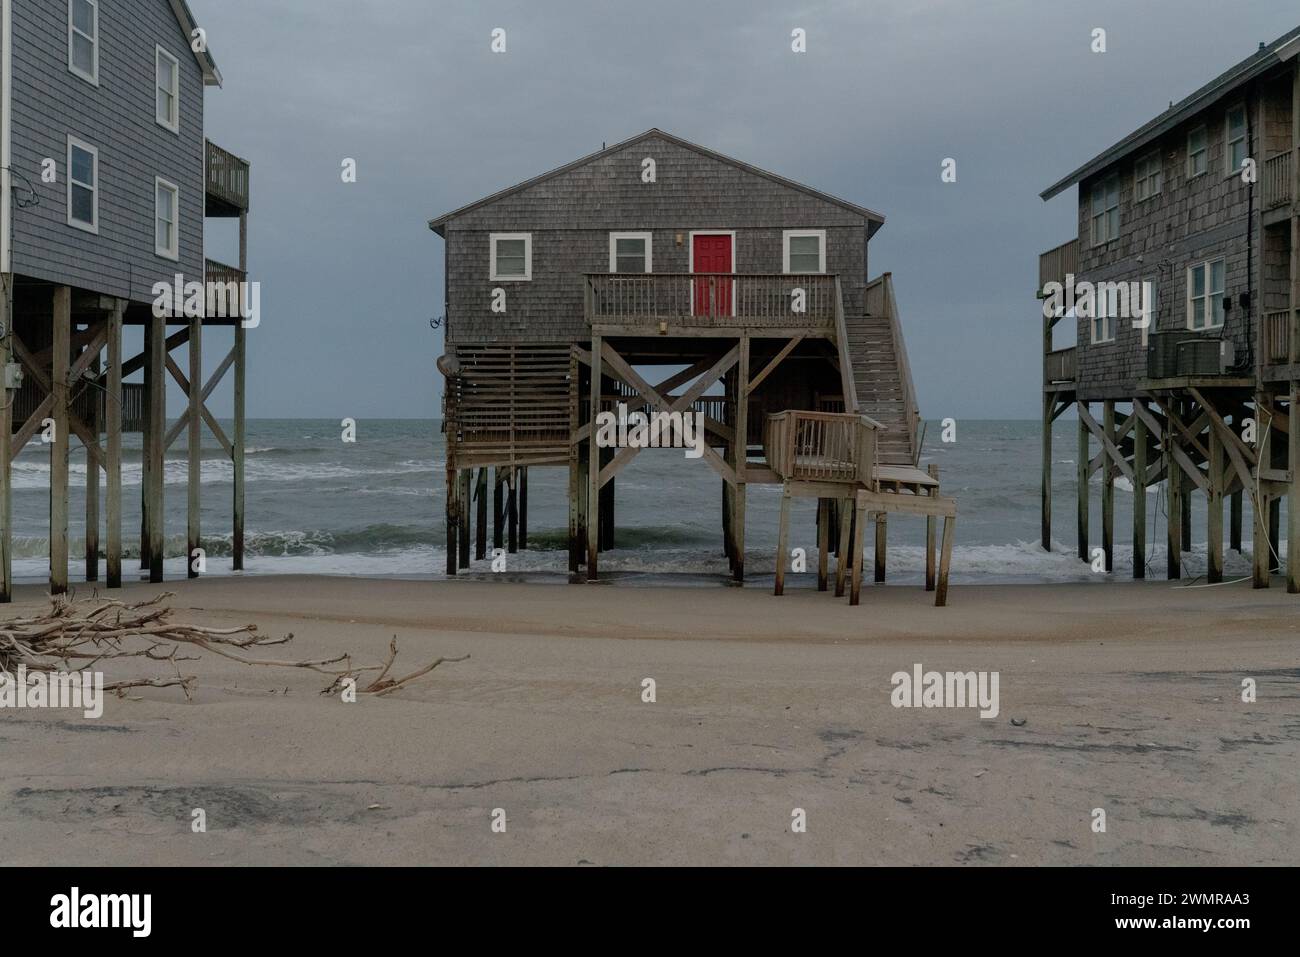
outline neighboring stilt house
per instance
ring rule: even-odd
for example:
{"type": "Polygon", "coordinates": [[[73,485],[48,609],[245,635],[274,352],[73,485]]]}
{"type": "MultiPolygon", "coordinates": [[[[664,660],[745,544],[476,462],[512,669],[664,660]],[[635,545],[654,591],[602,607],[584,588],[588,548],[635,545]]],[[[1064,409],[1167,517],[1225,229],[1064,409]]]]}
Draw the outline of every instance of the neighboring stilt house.
{"type": "Polygon", "coordinates": [[[1102,543],[1107,571],[1113,563],[1115,482],[1121,474],[1134,488],[1133,577],[1144,578],[1147,564],[1147,488],[1164,482],[1167,488],[1167,576],[1180,578],[1183,553],[1189,550],[1193,494],[1203,492],[1208,510],[1208,581],[1223,580],[1225,505],[1229,514],[1228,545],[1241,550],[1244,503],[1250,503],[1254,524],[1254,584],[1266,588],[1281,551],[1280,503],[1289,497],[1287,590],[1300,593],[1300,561],[1295,560],[1300,531],[1300,441],[1300,102],[1300,27],[1258,51],[1046,190],[1045,201],[1078,184],[1079,237],[1040,256],[1040,295],[1049,297],[1043,320],[1044,384],[1043,395],[1042,544],[1051,549],[1052,423],[1067,409],[1077,409],[1078,556],[1090,561],[1089,486],[1093,474],[1101,473],[1102,543]],[[1053,332],[1063,318],[1069,345],[1055,349],[1053,332]],[[1069,288],[1077,290],[1075,309],[1069,309],[1069,288]]]}
{"type": "MultiPolygon", "coordinates": [[[[512,551],[526,503],[527,469],[545,466],[569,468],[570,570],[596,580],[600,553],[614,543],[616,476],[641,449],[599,441],[598,416],[625,404],[630,413],[700,413],[706,428],[703,458],[722,480],[724,547],[737,581],[744,579],[747,486],[799,481],[763,463],[765,418],[790,409],[857,419],[864,413],[877,423],[880,474],[859,476],[862,487],[929,499],[938,482],[919,467],[921,425],[889,275],[867,282],[867,243],[885,221],[878,214],[655,129],[432,220],[429,227],[445,239],[446,286],[445,425],[447,440],[447,572],[470,565],[471,505],[477,500],[476,558],[486,556],[487,486],[492,485],[497,547],[507,538],[512,551]],[[644,379],[653,366],[671,367],[644,379]]],[[[851,483],[820,491],[822,528],[839,529],[833,513],[855,494],[851,483]]],[[[785,434],[803,460],[827,452],[803,431],[785,434]]],[[[883,508],[877,533],[879,570],[883,577],[883,508]]]]}
{"type": "Polygon", "coordinates": [[[109,588],[122,581],[121,474],[123,432],[144,431],[141,561],[152,582],[163,580],[163,452],[184,433],[189,451],[187,538],[191,556],[200,543],[200,434],[204,423],[234,462],[234,567],[242,567],[245,338],[244,311],[249,164],[204,139],[204,88],[221,82],[204,36],[185,0],[0,0],[0,185],[0,365],[5,371],[5,401],[0,409],[0,601],[10,601],[12,584],[11,466],[28,442],[48,442],[50,458],[50,590],[63,593],[68,585],[69,454],[73,440],[87,451],[85,578],[98,581],[102,547],[109,588]],[[240,219],[239,269],[204,259],[204,216],[240,219]],[[228,437],[204,404],[227,371],[234,370],[234,431],[228,437]],[[233,345],[205,382],[202,377],[202,339],[211,326],[230,327],[233,345]],[[179,382],[188,402],[169,430],[166,415],[167,374],[179,382]],[[123,358],[123,326],[141,326],[146,348],[137,356],[123,358]],[[157,308],[159,282],[173,289],[180,277],[182,310],[157,308]],[[194,285],[223,283],[220,296],[194,295],[194,285]],[[100,470],[107,476],[102,515],[99,491],[100,470]],[[170,352],[184,345],[187,356],[176,362],[170,352]],[[122,382],[143,369],[143,384],[122,382]]]}

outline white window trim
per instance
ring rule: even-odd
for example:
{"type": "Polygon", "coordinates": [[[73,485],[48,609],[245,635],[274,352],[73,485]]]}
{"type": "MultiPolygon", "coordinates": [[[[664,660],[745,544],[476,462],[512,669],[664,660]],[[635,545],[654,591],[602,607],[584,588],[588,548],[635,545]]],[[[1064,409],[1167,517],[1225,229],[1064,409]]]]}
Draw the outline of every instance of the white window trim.
{"type": "Polygon", "coordinates": [[[99,152],[97,148],[69,133],[67,140],[66,163],[66,176],[67,184],[65,194],[67,211],[66,216],[68,225],[80,230],[94,234],[99,234],[99,152]],[[92,188],[93,198],[92,224],[87,224],[73,217],[72,189],[74,184],[73,177],[72,151],[74,147],[93,154],[92,188]]]}
{"type": "Polygon", "coordinates": [[[155,252],[158,256],[175,261],[179,261],[180,213],[180,191],[177,185],[160,177],[155,177],[155,214],[153,224],[155,235],[155,252]],[[157,201],[157,193],[160,188],[170,191],[173,196],[173,218],[172,231],[173,247],[168,249],[157,245],[157,227],[159,216],[157,201]]]}
{"type": "Polygon", "coordinates": [[[1241,168],[1232,166],[1232,149],[1231,116],[1234,112],[1240,111],[1244,118],[1242,139],[1245,143],[1247,154],[1245,158],[1249,159],[1249,136],[1250,126],[1249,117],[1245,103],[1238,103],[1226,109],[1224,119],[1225,141],[1225,149],[1224,160],[1226,168],[1226,176],[1241,175],[1241,168]]]}
{"type": "Polygon", "coordinates": [[[1091,312],[1088,318],[1091,345],[1102,345],[1116,343],[1118,322],[1115,316],[1111,315],[1110,303],[1107,299],[1099,295],[1095,295],[1091,312]],[[1097,326],[1098,320],[1102,320],[1104,328],[1109,331],[1109,335],[1101,337],[1097,336],[1097,326]]]}
{"type": "Polygon", "coordinates": [[[803,230],[784,230],[782,243],[783,247],[783,273],[791,274],[790,259],[790,241],[794,238],[816,237],[819,241],[819,267],[816,271],[817,274],[826,274],[826,229],[805,229],[803,230]]]}
{"type": "Polygon", "coordinates": [[[180,127],[180,64],[179,60],[159,45],[157,44],[155,62],[155,88],[154,93],[156,122],[161,126],[179,135],[180,127]],[[158,115],[158,106],[157,93],[161,89],[159,64],[161,58],[166,58],[172,65],[173,89],[169,91],[172,97],[172,104],[174,116],[165,118],[158,115]]]}
{"type": "Polygon", "coordinates": [[[1119,173],[1113,173],[1094,183],[1089,195],[1089,231],[1090,247],[1095,248],[1105,246],[1119,239],[1122,228],[1122,180],[1119,173]],[[1105,193],[1107,185],[1111,182],[1115,182],[1116,203],[1114,207],[1104,205],[1101,214],[1094,213],[1093,195],[1098,189],[1105,193]],[[1117,222],[1116,229],[1113,235],[1109,234],[1099,240],[1093,238],[1093,225],[1099,217],[1104,224],[1111,209],[1115,209],[1117,222]]]}
{"type": "Polygon", "coordinates": [[[1207,126],[1202,125],[1188,131],[1187,140],[1187,163],[1186,168],[1188,180],[1209,173],[1210,166],[1209,159],[1209,152],[1210,144],[1207,126]],[[1199,132],[1205,132],[1205,141],[1204,150],[1206,157],[1205,170],[1199,173],[1194,171],[1193,162],[1193,152],[1191,148],[1191,142],[1193,135],[1199,132]]]}
{"type": "Polygon", "coordinates": [[[1186,326],[1189,331],[1201,332],[1224,328],[1224,323],[1214,323],[1210,300],[1212,293],[1211,277],[1213,264],[1224,262],[1224,288],[1222,294],[1226,302],[1226,285],[1227,281],[1226,260],[1223,256],[1207,261],[1192,263],[1187,267],[1186,294],[1186,326]],[[1198,327],[1194,323],[1193,301],[1199,297],[1193,297],[1193,270],[1203,268],[1205,272],[1205,294],[1206,308],[1205,313],[1206,325],[1198,327]]]}
{"type": "Polygon", "coordinates": [[[531,233],[491,233],[489,237],[490,255],[490,281],[499,282],[530,281],[532,277],[532,252],[531,233]],[[498,240],[523,240],[525,244],[525,271],[523,276],[499,276],[497,270],[497,253],[496,246],[498,240]]]}
{"type": "Polygon", "coordinates": [[[652,242],[653,234],[649,231],[633,231],[629,232],[610,232],[609,237],[609,273],[617,273],[617,241],[621,239],[642,239],[645,243],[644,265],[646,274],[653,271],[652,261],[652,242]]]}
{"type": "Polygon", "coordinates": [[[67,39],[68,51],[68,64],[69,72],[97,86],[99,85],[98,75],[100,42],[98,17],[99,11],[99,0],[85,0],[93,6],[94,16],[94,36],[92,40],[92,72],[87,74],[75,66],[73,55],[73,44],[74,32],[78,32],[73,24],[73,8],[74,0],[68,0],[68,35],[67,39]]]}
{"type": "MultiPolygon", "coordinates": [[[[1133,198],[1135,202],[1144,202],[1155,197],[1163,192],[1163,163],[1161,151],[1157,149],[1139,157],[1135,163],[1134,170],[1134,177],[1133,198]],[[1154,159],[1155,163],[1156,178],[1159,183],[1158,187],[1144,197],[1138,198],[1138,184],[1140,180],[1138,173],[1140,165],[1154,159]]],[[[1140,179],[1149,180],[1153,177],[1149,175],[1140,179]]]]}

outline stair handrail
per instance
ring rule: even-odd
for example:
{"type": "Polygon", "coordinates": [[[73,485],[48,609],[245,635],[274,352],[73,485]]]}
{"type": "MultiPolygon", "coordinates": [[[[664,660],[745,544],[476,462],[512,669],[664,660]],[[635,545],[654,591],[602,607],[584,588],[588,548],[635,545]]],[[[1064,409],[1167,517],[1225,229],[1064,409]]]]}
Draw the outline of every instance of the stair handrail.
{"type": "Polygon", "coordinates": [[[852,365],[852,358],[849,351],[847,330],[840,279],[837,274],[835,281],[835,299],[834,306],[836,335],[842,386],[846,411],[856,413],[860,412],[860,407],[852,365]]]}

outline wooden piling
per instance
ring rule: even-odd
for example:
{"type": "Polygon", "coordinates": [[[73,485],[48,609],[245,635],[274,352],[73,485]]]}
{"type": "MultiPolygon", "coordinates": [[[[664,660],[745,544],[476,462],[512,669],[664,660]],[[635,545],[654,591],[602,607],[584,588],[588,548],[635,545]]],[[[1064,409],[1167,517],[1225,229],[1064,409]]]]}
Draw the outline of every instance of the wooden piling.
{"type": "MultiPolygon", "coordinates": [[[[1052,486],[1053,417],[1055,410],[1056,398],[1053,393],[1045,392],[1042,399],[1041,447],[1040,529],[1040,543],[1044,550],[1051,552],[1052,486]]],[[[930,551],[933,551],[932,543],[934,535],[934,521],[931,517],[927,522],[927,536],[931,543],[930,551]]],[[[927,565],[927,590],[932,589],[933,569],[927,565]]]]}
{"type": "Polygon", "coordinates": [[[733,458],[733,465],[736,481],[733,499],[732,533],[733,551],[732,573],[734,582],[743,584],[745,575],[746,514],[747,502],[748,414],[750,383],[749,367],[751,339],[746,333],[741,335],[739,343],[739,356],[736,368],[734,393],[735,399],[733,458]]]}
{"type": "Polygon", "coordinates": [[[1175,426],[1167,420],[1164,431],[1164,463],[1166,475],[1167,495],[1167,520],[1166,524],[1167,538],[1167,579],[1176,580],[1181,579],[1182,525],[1181,520],[1184,483],[1182,470],[1172,451],[1179,443],[1175,426]]]}
{"type": "Polygon", "coordinates": [[[1148,468],[1149,428],[1138,408],[1146,409],[1145,400],[1134,400],[1134,448],[1133,467],[1134,475],[1132,544],[1133,558],[1132,577],[1136,580],[1145,579],[1147,559],[1146,543],[1147,533],[1147,522],[1146,479],[1148,468]]]}
{"type": "Polygon", "coordinates": [[[156,585],[164,580],[165,537],[164,506],[164,449],[166,425],[166,399],[165,366],[167,350],[165,317],[151,315],[148,321],[152,331],[145,373],[150,382],[150,492],[149,527],[148,531],[149,549],[149,580],[156,585]]]}
{"type": "Polygon", "coordinates": [[[1230,530],[1229,547],[1240,555],[1243,549],[1242,540],[1243,518],[1243,490],[1238,490],[1230,496],[1229,510],[1230,516],[1230,530]]]}
{"type": "Polygon", "coordinates": [[[49,585],[51,594],[66,594],[68,583],[68,537],[70,424],[69,419],[69,372],[71,325],[71,289],[67,286],[57,286],[54,291],[50,380],[53,399],[52,419],[54,434],[50,447],[50,470],[49,585]]]}
{"type": "MultiPolygon", "coordinates": [[[[1105,571],[1109,574],[1113,572],[1114,549],[1114,516],[1115,480],[1118,469],[1105,444],[1103,442],[1101,450],[1103,464],[1102,475],[1102,526],[1104,563],[1105,571]]],[[[1107,399],[1103,404],[1103,430],[1107,441],[1114,441],[1115,429],[1115,402],[1107,399]]]]}
{"type": "Polygon", "coordinates": [[[874,571],[874,580],[877,584],[886,582],[887,536],[887,512],[875,512],[874,571]]]}
{"type": "Polygon", "coordinates": [[[461,469],[459,477],[458,506],[457,510],[458,524],[458,563],[461,568],[469,568],[471,552],[471,482],[473,474],[473,469],[461,469]]]}
{"type": "MultiPolygon", "coordinates": [[[[1268,588],[1270,584],[1270,568],[1272,563],[1270,552],[1270,523],[1271,501],[1262,483],[1257,486],[1258,491],[1252,490],[1254,520],[1252,566],[1252,583],[1254,588],[1268,588]]],[[[1256,395],[1255,405],[1257,429],[1257,468],[1267,468],[1272,460],[1272,441],[1273,429],[1269,427],[1272,415],[1272,403],[1268,394],[1261,392],[1256,395]]]]}
{"type": "MultiPolygon", "coordinates": [[[[12,599],[12,476],[11,466],[13,419],[13,403],[18,390],[8,391],[0,382],[0,603],[10,603],[12,599]]],[[[15,335],[12,302],[13,275],[0,273],[0,373],[12,360],[11,337],[15,335]]]]}
{"type": "Polygon", "coordinates": [[[507,550],[510,555],[518,552],[518,506],[517,469],[512,467],[508,471],[508,488],[506,504],[507,520],[507,550]]]}
{"type": "MultiPolygon", "coordinates": [[[[85,578],[87,582],[97,582],[99,578],[99,528],[100,516],[99,475],[101,467],[100,455],[97,447],[92,444],[85,446],[86,461],[85,510],[85,578]]],[[[89,422],[85,422],[96,444],[100,441],[103,428],[101,406],[102,395],[99,391],[100,360],[97,354],[86,367],[95,384],[84,387],[92,391],[92,411],[89,422]]]]}
{"type": "MultiPolygon", "coordinates": [[[[589,459],[588,492],[587,581],[598,581],[598,555],[600,539],[600,520],[599,503],[601,462],[599,454],[590,454],[589,459]]],[[[597,334],[592,336],[590,413],[589,420],[592,426],[589,444],[594,451],[597,447],[596,436],[596,423],[599,418],[603,388],[602,357],[602,337],[597,334]]]]}
{"type": "Polygon", "coordinates": [[[188,424],[187,550],[186,555],[187,577],[192,579],[200,576],[196,566],[197,553],[201,550],[201,497],[203,387],[202,368],[202,318],[191,318],[189,323],[188,424]]]}
{"type": "Polygon", "coordinates": [[[856,607],[860,602],[862,572],[865,558],[864,550],[865,527],[867,519],[867,511],[865,505],[855,503],[855,513],[853,539],[851,550],[853,565],[851,573],[850,598],[849,604],[856,607]]]}
{"type": "Polygon", "coordinates": [[[493,550],[504,549],[505,545],[505,517],[504,494],[505,480],[503,467],[498,466],[494,468],[493,483],[493,550]]]}
{"type": "Polygon", "coordinates": [[[1271,496],[1269,502],[1269,571],[1275,573],[1281,571],[1281,509],[1282,499],[1278,496],[1271,496]]]}
{"type": "Polygon", "coordinates": [[[1207,510],[1207,582],[1218,583],[1223,581],[1224,560],[1223,545],[1223,497],[1225,454],[1224,442],[1216,426],[1212,425],[1209,432],[1208,486],[1206,490],[1207,510]]]}
{"type": "Polygon", "coordinates": [[[780,508],[776,561],[774,595],[778,596],[783,595],[787,565],[789,561],[788,546],[788,536],[789,516],[791,505],[791,496],[787,483],[783,488],[781,499],[780,508]]]}
{"type": "Polygon", "coordinates": [[[105,401],[106,539],[106,576],[108,589],[121,588],[122,560],[122,495],[121,472],[122,428],[122,328],[126,302],[118,299],[108,319],[107,342],[107,381],[105,401]]]}
{"type": "MultiPolygon", "coordinates": [[[[519,484],[519,550],[527,550],[527,537],[528,479],[528,467],[522,467],[518,468],[519,484]]],[[[612,545],[613,513],[613,497],[611,494],[611,545],[612,545]]]]}
{"type": "MultiPolygon", "coordinates": [[[[237,571],[243,570],[245,555],[245,455],[246,433],[246,334],[244,314],[247,310],[241,287],[239,320],[234,326],[233,411],[232,461],[233,465],[232,539],[232,568],[237,571]]],[[[247,277],[248,265],[248,243],[247,210],[242,210],[239,219],[239,268],[247,277]]]]}
{"type": "Polygon", "coordinates": [[[949,587],[950,568],[955,534],[955,526],[956,520],[954,516],[946,516],[944,519],[943,534],[938,583],[935,604],[937,608],[946,606],[949,587]]]}
{"type": "Polygon", "coordinates": [[[476,515],[475,520],[475,560],[485,560],[487,551],[487,534],[488,516],[487,505],[488,471],[487,467],[480,467],[477,471],[477,478],[475,492],[476,515]]]}
{"type": "MultiPolygon", "coordinates": [[[[1288,538],[1287,585],[1288,594],[1300,594],[1300,381],[1291,381],[1289,397],[1289,445],[1288,467],[1291,473],[1291,482],[1288,504],[1288,538]]],[[[1300,75],[1296,84],[1300,87],[1300,75]]]]}
{"type": "Polygon", "coordinates": [[[149,546],[149,518],[152,484],[151,476],[152,462],[151,445],[153,428],[152,415],[152,396],[153,382],[148,370],[153,352],[151,345],[154,327],[151,321],[143,324],[143,341],[142,354],[145,371],[143,378],[143,417],[141,437],[141,481],[140,485],[141,507],[140,512],[141,518],[139,548],[139,569],[146,573],[150,567],[149,546]]]}
{"type": "Polygon", "coordinates": [[[820,592],[827,592],[828,584],[829,556],[829,539],[830,499],[819,497],[817,509],[818,570],[817,587],[820,592]]]}
{"type": "Polygon", "coordinates": [[[446,496],[444,520],[445,524],[445,571],[448,576],[456,575],[458,568],[458,535],[459,525],[456,499],[459,493],[457,474],[454,463],[449,454],[446,469],[446,496]]]}
{"type": "MultiPolygon", "coordinates": [[[[1077,479],[1078,483],[1077,521],[1078,555],[1083,562],[1091,562],[1088,548],[1089,524],[1089,431],[1081,414],[1078,423],[1077,479]]],[[[1085,412],[1088,404],[1080,401],[1078,405],[1081,412],[1085,412]]]]}
{"type": "Polygon", "coordinates": [[[854,504],[851,500],[845,499],[838,502],[839,519],[839,529],[838,536],[839,548],[837,553],[835,594],[837,598],[844,596],[847,567],[852,553],[851,536],[852,517],[854,512],[854,504]]]}

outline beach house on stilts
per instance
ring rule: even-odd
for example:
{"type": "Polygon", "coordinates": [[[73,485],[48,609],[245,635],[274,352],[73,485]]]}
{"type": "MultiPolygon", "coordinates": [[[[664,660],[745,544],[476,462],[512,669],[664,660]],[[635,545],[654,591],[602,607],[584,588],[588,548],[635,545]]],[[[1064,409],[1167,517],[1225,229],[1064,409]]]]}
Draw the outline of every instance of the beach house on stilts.
{"type": "MultiPolygon", "coordinates": [[[[432,220],[429,227],[444,239],[446,350],[438,365],[445,378],[447,573],[486,555],[488,486],[492,486],[496,545],[526,546],[527,470],[551,465],[569,471],[569,566],[576,579],[597,580],[601,553],[614,543],[616,476],[641,450],[636,444],[604,440],[601,424],[613,417],[694,415],[705,432],[700,455],[722,480],[722,543],[736,581],[744,581],[747,487],[760,483],[780,484],[786,497],[807,496],[819,499],[820,586],[826,588],[828,551],[836,547],[855,572],[852,600],[857,601],[865,523],[875,524],[877,579],[885,577],[886,515],[892,511],[927,515],[931,526],[927,584],[944,597],[955,507],[939,494],[936,470],[919,468],[922,430],[890,274],[867,281],[868,242],[885,221],[879,214],[654,129],[432,220]],[[942,561],[935,561],[935,520],[947,520],[942,561]]],[[[790,556],[777,554],[777,567],[783,571],[790,556]]]]}
{"type": "Polygon", "coordinates": [[[49,588],[56,595],[69,587],[69,454],[77,447],[86,457],[85,579],[99,581],[102,529],[107,586],[119,587],[122,580],[123,433],[143,432],[140,563],[153,583],[164,578],[164,452],[183,435],[188,446],[186,539],[189,576],[199,575],[201,436],[205,425],[233,464],[233,567],[243,564],[245,331],[251,311],[245,272],[250,166],[204,138],[204,90],[222,82],[203,33],[185,0],[0,0],[0,363],[5,379],[0,415],[0,601],[10,601],[13,575],[12,467],[29,443],[49,447],[49,588]],[[204,217],[238,219],[240,252],[238,269],[205,258],[204,217]],[[233,430],[228,436],[206,405],[214,390],[233,369],[233,430]],[[229,350],[205,380],[201,343],[210,330],[229,330],[229,350]],[[169,374],[187,399],[169,427],[166,402],[169,374]],[[124,327],[142,329],[143,350],[124,357],[124,327]],[[100,471],[106,475],[104,512],[101,516],[100,471]],[[144,382],[122,381],[140,371],[144,382]],[[170,354],[184,346],[180,363],[170,354]]]}
{"type": "Polygon", "coordinates": [[[1253,582],[1268,588],[1271,572],[1280,569],[1282,500],[1289,499],[1287,586],[1299,594],[1300,486],[1300,27],[1259,50],[1044,191],[1045,201],[1078,184],[1078,236],[1039,257],[1039,295],[1043,299],[1042,544],[1051,549],[1052,422],[1069,409],[1077,411],[1077,529],[1079,558],[1090,562],[1089,486],[1100,474],[1102,551],[1107,572],[1113,567],[1115,483],[1121,476],[1134,488],[1133,577],[1146,577],[1148,488],[1163,485],[1167,527],[1167,578],[1181,578],[1183,554],[1191,549],[1193,495],[1203,492],[1207,510],[1207,578],[1212,584],[1224,580],[1224,508],[1229,512],[1228,547],[1242,551],[1244,501],[1253,514],[1253,582]],[[1058,325],[1067,341],[1054,342],[1058,325]]]}

